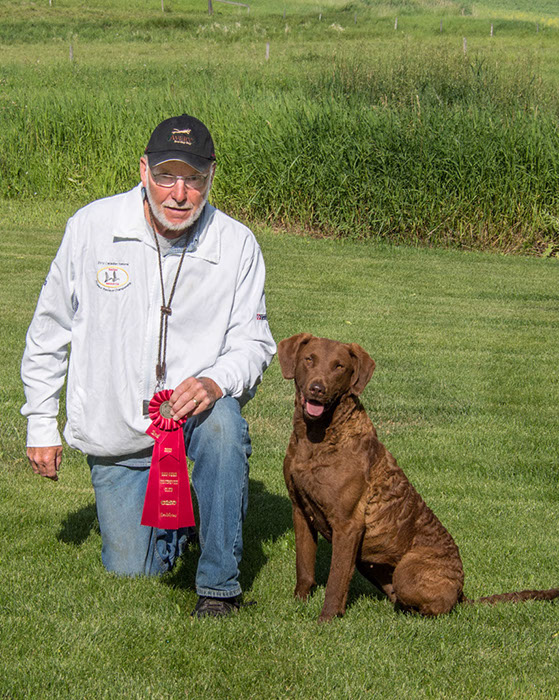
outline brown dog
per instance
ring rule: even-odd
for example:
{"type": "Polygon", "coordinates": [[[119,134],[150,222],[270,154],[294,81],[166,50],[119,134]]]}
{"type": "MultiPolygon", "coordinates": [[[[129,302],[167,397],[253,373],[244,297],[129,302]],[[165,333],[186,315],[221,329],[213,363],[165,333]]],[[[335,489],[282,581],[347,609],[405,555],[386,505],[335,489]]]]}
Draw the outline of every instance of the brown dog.
{"type": "MultiPolygon", "coordinates": [[[[332,559],[320,621],[344,614],[349,586],[355,567],[400,608],[431,616],[447,613],[459,602],[468,602],[463,593],[464,574],[458,548],[451,536],[421,498],[389,452],[379,441],[374,427],[358,398],[372,376],[375,363],[358,344],[345,344],[303,333],[281,341],[278,347],[278,356],[284,378],[295,380],[296,396],[293,429],[284,463],[284,476],[292,503],[296,548],[296,597],[305,599],[315,584],[314,574],[318,532],[332,543],[332,559]]],[[[527,591],[497,595],[475,601],[488,603],[534,599],[547,600],[559,597],[559,588],[546,591],[527,591]]]]}

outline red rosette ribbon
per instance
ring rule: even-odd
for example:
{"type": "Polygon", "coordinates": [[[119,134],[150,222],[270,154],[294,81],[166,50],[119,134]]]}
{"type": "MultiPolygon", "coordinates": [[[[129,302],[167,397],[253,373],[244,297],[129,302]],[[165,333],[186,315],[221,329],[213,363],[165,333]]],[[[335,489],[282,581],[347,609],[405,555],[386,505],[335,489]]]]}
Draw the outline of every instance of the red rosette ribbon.
{"type": "Polygon", "coordinates": [[[155,441],[141,521],[142,525],[171,530],[195,525],[183,433],[181,426],[186,422],[185,418],[176,421],[171,418],[169,399],[173,392],[172,390],[164,390],[155,394],[149,403],[148,412],[152,423],[146,431],[155,441]]]}

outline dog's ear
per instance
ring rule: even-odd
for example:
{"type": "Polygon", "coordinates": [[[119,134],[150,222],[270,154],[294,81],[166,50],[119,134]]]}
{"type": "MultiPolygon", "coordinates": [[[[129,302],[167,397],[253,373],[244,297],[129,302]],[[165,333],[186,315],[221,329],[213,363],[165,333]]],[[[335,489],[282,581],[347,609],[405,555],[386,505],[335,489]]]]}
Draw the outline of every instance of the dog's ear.
{"type": "Polygon", "coordinates": [[[351,354],[354,358],[354,370],[352,378],[352,384],[351,389],[356,395],[360,395],[369,381],[375,369],[375,362],[362,347],[355,343],[350,343],[348,347],[351,354]]]}
{"type": "Polygon", "coordinates": [[[283,377],[286,379],[293,379],[295,374],[296,360],[299,349],[302,345],[307,343],[313,336],[308,333],[301,333],[283,340],[278,344],[277,353],[283,377]]]}

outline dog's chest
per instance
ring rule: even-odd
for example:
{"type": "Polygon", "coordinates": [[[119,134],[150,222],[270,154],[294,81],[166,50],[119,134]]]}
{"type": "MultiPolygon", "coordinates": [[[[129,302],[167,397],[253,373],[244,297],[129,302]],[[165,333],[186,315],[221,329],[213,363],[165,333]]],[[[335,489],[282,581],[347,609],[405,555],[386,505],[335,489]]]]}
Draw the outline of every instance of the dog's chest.
{"type": "Polygon", "coordinates": [[[307,468],[297,467],[291,471],[291,485],[297,501],[306,516],[317,530],[330,541],[332,529],[332,520],[336,520],[334,503],[335,495],[335,489],[334,482],[329,473],[330,469],[319,465],[307,468]]]}
{"type": "Polygon", "coordinates": [[[337,480],[336,478],[338,469],[335,463],[327,462],[314,462],[306,461],[296,461],[292,463],[291,476],[291,481],[297,493],[304,494],[310,499],[317,502],[328,501],[336,488],[337,480]]]}
{"type": "Polygon", "coordinates": [[[328,538],[335,525],[348,519],[361,510],[360,504],[366,491],[365,471],[359,462],[353,462],[335,448],[318,448],[301,443],[289,460],[286,478],[290,492],[319,531],[328,538]]]}

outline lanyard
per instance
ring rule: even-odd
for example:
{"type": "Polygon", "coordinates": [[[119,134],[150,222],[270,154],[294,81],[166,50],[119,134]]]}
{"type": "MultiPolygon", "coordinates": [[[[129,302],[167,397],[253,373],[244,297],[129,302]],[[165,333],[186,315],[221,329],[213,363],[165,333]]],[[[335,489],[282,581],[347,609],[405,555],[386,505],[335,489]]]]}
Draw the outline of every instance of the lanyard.
{"type": "Polygon", "coordinates": [[[163,390],[166,371],[166,360],[168,325],[168,320],[172,313],[171,305],[176,289],[179,276],[183,263],[187,247],[186,244],[183,249],[173,283],[171,289],[168,300],[166,302],[163,274],[162,258],[160,246],[153,222],[151,207],[148,201],[148,208],[150,223],[153,233],[158,255],[158,264],[160,276],[161,294],[160,323],[159,336],[158,359],[156,366],[156,392],[163,390]]]}

